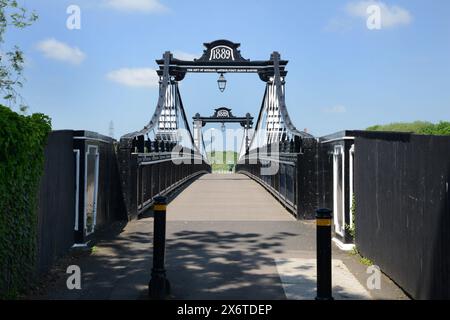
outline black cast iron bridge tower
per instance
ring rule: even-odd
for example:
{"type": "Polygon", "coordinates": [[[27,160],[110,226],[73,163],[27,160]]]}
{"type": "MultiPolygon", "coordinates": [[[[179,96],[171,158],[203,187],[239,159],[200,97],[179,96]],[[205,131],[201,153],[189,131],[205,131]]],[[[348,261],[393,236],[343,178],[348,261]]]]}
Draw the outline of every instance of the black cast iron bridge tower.
{"type": "Polygon", "coordinates": [[[248,113],[243,117],[238,117],[234,116],[231,109],[224,107],[215,109],[214,116],[208,117],[202,117],[198,112],[193,118],[194,142],[197,147],[204,147],[204,144],[202,132],[202,128],[208,123],[222,123],[223,127],[227,123],[237,123],[241,125],[244,129],[244,136],[243,134],[244,141],[242,141],[241,154],[243,150],[248,153],[250,140],[249,139],[250,131],[253,125],[253,117],[248,113]]]}
{"type": "Polygon", "coordinates": [[[159,80],[159,99],[152,118],[142,130],[127,134],[121,137],[119,145],[119,159],[123,193],[129,219],[135,218],[150,207],[155,196],[166,194],[193,178],[204,173],[211,172],[211,167],[206,154],[201,127],[208,122],[238,122],[244,127],[245,133],[236,170],[246,174],[260,183],[298,217],[304,216],[307,211],[314,210],[314,205],[306,201],[307,196],[300,191],[314,180],[305,178],[309,174],[299,163],[314,162],[316,139],[308,133],[297,130],[289,116],[285,101],[286,60],[281,60],[279,52],[273,52],[269,60],[253,61],[243,58],[239,49],[240,44],[225,40],[219,40],[204,44],[206,49],[201,57],[192,61],[177,60],[169,51],[165,52],[162,59],[157,60],[159,80]],[[194,118],[194,136],[190,128],[178,85],[190,73],[216,73],[222,75],[228,73],[255,73],[266,85],[256,124],[253,128],[253,119],[249,114],[241,118],[234,117],[228,108],[219,108],[213,117],[205,118],[197,114],[194,118]]]}

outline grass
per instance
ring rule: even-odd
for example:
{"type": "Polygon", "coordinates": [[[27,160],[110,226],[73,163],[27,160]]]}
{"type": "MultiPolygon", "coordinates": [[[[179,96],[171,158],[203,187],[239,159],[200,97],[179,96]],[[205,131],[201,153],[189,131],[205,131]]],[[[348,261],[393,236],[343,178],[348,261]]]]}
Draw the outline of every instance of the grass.
{"type": "Polygon", "coordinates": [[[369,259],[364,257],[363,257],[360,256],[360,263],[364,264],[362,265],[371,266],[375,264],[369,259]]]}
{"type": "Polygon", "coordinates": [[[374,265],[374,262],[371,260],[367,258],[362,256],[357,249],[356,246],[355,246],[352,251],[351,254],[357,256],[359,260],[360,263],[366,266],[370,266],[374,265]]]}

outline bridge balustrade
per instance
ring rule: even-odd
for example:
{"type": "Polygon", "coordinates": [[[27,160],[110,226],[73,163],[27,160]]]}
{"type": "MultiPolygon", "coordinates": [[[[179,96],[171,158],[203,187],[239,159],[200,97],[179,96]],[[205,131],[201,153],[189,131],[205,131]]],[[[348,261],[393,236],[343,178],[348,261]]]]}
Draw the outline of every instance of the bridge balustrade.
{"type": "Polygon", "coordinates": [[[317,204],[317,198],[316,194],[317,186],[317,161],[315,161],[317,154],[317,146],[314,142],[306,148],[300,148],[299,145],[291,142],[284,142],[277,145],[268,145],[263,149],[257,148],[241,158],[236,167],[236,172],[245,174],[259,183],[264,187],[276,198],[297,218],[313,218],[314,210],[317,204]]]}
{"type": "Polygon", "coordinates": [[[122,139],[120,144],[119,159],[121,170],[122,189],[129,219],[136,218],[150,208],[154,197],[168,194],[191,179],[199,175],[206,173],[211,172],[210,164],[199,154],[190,149],[184,148],[179,154],[171,151],[178,145],[172,142],[154,141],[145,140],[137,136],[129,141],[122,139]]]}
{"type": "Polygon", "coordinates": [[[174,163],[170,152],[162,152],[157,155],[137,154],[138,173],[137,178],[138,213],[148,208],[155,196],[169,193],[179,186],[195,176],[210,171],[209,164],[205,163],[200,156],[190,155],[181,156],[176,160],[185,162],[178,164],[174,163]],[[194,164],[189,164],[190,161],[194,164]]]}

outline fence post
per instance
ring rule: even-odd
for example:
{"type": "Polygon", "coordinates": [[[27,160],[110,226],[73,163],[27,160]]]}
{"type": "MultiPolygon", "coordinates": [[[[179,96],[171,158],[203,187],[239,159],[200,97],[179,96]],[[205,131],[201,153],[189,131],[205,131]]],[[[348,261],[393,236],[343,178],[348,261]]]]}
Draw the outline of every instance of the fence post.
{"type": "Polygon", "coordinates": [[[127,138],[121,138],[119,145],[118,152],[119,165],[120,171],[120,175],[122,187],[122,192],[127,213],[129,220],[136,219],[138,215],[137,201],[137,186],[138,182],[137,180],[138,156],[134,152],[133,143],[133,139],[127,138]]]}
{"type": "Polygon", "coordinates": [[[317,263],[317,293],[316,300],[333,300],[332,293],[332,263],[331,240],[331,229],[332,211],[324,208],[316,210],[316,243],[317,257],[316,255],[317,263]]]}
{"type": "Polygon", "coordinates": [[[167,198],[165,197],[159,196],[154,198],[154,204],[153,208],[154,214],[154,230],[153,253],[153,266],[151,274],[151,279],[149,283],[149,294],[152,299],[165,299],[170,293],[170,283],[166,277],[165,262],[165,249],[166,227],[166,218],[167,198]]]}
{"type": "Polygon", "coordinates": [[[295,168],[296,172],[295,181],[296,186],[295,187],[296,195],[295,193],[296,200],[295,198],[296,204],[296,216],[297,220],[304,218],[303,209],[304,202],[302,196],[300,194],[304,192],[302,182],[301,184],[302,174],[301,160],[302,154],[298,153],[297,152],[296,159],[296,163],[295,168]]]}

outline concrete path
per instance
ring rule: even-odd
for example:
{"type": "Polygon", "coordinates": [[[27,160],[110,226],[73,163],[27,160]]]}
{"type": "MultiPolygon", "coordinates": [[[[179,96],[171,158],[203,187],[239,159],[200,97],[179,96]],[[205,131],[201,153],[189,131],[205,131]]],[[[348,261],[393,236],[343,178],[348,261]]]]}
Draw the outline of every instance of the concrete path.
{"type": "MultiPolygon", "coordinates": [[[[298,221],[260,185],[244,175],[213,175],[204,175],[176,198],[168,207],[168,232],[171,236],[167,243],[167,257],[168,276],[172,283],[173,297],[177,299],[277,299],[296,298],[311,299],[315,298],[315,266],[310,266],[315,260],[315,228],[313,224],[298,221]],[[308,268],[298,268],[298,262],[307,264],[308,268]],[[292,275],[303,281],[292,282],[292,275]]],[[[346,279],[351,279],[341,291],[348,292],[342,297],[353,298],[370,298],[370,296],[346,268],[342,273],[347,275],[346,279]]]]}
{"type": "MultiPolygon", "coordinates": [[[[179,194],[168,206],[167,225],[166,267],[172,290],[172,299],[313,299],[315,295],[315,223],[298,221],[260,185],[243,175],[206,175],[197,180],[179,194]]],[[[93,254],[64,262],[54,272],[61,276],[49,285],[45,293],[33,298],[68,299],[146,299],[151,267],[153,218],[149,217],[118,227],[95,246],[93,254]],[[65,268],[70,264],[78,264],[82,271],[82,290],[67,290],[65,268]]],[[[336,281],[334,291],[338,299],[366,299],[375,298],[394,299],[403,297],[398,289],[383,278],[383,285],[387,283],[391,289],[373,293],[365,290],[365,267],[356,262],[354,257],[333,248],[334,269],[336,281]]]]}

